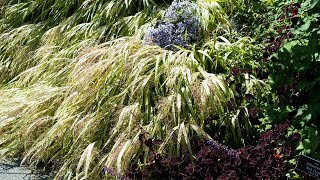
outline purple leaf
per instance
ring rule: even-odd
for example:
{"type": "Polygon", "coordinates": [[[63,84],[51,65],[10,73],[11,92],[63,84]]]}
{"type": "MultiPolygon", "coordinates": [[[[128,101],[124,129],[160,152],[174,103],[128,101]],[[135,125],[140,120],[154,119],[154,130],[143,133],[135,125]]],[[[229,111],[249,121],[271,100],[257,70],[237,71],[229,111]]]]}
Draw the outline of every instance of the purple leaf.
{"type": "Polygon", "coordinates": [[[149,139],[145,141],[145,145],[150,148],[152,148],[153,145],[152,138],[149,138],[149,139]]]}
{"type": "Polygon", "coordinates": [[[300,141],[301,139],[301,135],[298,133],[294,133],[291,137],[292,141],[300,141]]]}
{"type": "Polygon", "coordinates": [[[246,100],[250,100],[257,99],[251,94],[245,94],[245,95],[246,100]]]}

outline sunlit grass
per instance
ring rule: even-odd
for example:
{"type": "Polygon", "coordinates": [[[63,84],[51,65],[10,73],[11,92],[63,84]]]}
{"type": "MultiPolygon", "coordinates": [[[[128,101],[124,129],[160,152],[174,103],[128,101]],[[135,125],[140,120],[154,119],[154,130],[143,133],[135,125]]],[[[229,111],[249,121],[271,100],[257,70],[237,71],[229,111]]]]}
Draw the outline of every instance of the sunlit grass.
{"type": "MultiPolygon", "coordinates": [[[[252,45],[252,39],[244,37],[233,38],[231,28],[224,10],[219,4],[198,1],[201,24],[201,41],[190,50],[182,49],[176,52],[165,50],[157,46],[146,45],[141,40],[145,30],[160,19],[167,4],[156,4],[152,1],[88,1],[59,1],[47,4],[43,1],[36,7],[41,15],[40,17],[29,16],[36,1],[24,4],[6,0],[7,5],[1,10],[8,16],[1,18],[0,69],[4,69],[0,75],[2,84],[0,91],[0,157],[22,156],[25,164],[36,165],[40,162],[53,163],[57,170],[57,177],[84,179],[95,179],[105,175],[101,173],[104,166],[124,174],[130,162],[135,161],[139,152],[146,151],[145,164],[151,155],[147,147],[140,141],[139,136],[143,134],[148,138],[164,140],[154,151],[161,153],[179,155],[184,150],[189,152],[191,159],[194,155],[190,146],[189,138],[195,136],[213,139],[204,131],[205,119],[211,116],[219,116],[221,121],[236,138],[242,139],[244,130],[237,131],[241,124],[235,115],[228,113],[227,103],[233,96],[233,90],[227,86],[226,79],[231,68],[235,66],[255,68],[260,66],[251,59],[258,48],[252,45]],[[24,13],[27,18],[13,24],[17,12],[24,13]],[[72,8],[74,13],[70,14],[72,8]]],[[[247,74],[244,82],[247,93],[258,94],[263,90],[263,82],[247,74]]]]}

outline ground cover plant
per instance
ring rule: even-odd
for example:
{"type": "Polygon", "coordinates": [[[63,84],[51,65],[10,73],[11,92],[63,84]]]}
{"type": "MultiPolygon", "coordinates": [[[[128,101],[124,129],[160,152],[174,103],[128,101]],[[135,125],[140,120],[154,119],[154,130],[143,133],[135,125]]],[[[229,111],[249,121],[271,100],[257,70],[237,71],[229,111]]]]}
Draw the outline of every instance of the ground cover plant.
{"type": "Polygon", "coordinates": [[[228,179],[265,177],[271,179],[300,176],[293,169],[295,156],[299,153],[309,154],[318,158],[319,148],[316,143],[311,147],[309,142],[318,142],[318,115],[317,88],[319,79],[317,75],[319,36],[317,22],[319,1],[292,2],[227,0],[223,1],[201,0],[135,0],[115,1],[111,0],[41,1],[0,0],[0,158],[21,157],[23,163],[35,167],[50,168],[57,179],[107,179],[126,178],[133,179],[163,177],[171,179],[217,178],[228,179]],[[299,87],[297,91],[279,93],[285,87],[299,87]],[[286,79],[296,72],[299,77],[291,81],[286,79]],[[263,18],[266,12],[274,13],[268,18],[263,18]],[[277,35],[281,40],[271,38],[277,35]],[[310,71],[311,75],[301,76],[310,71]],[[257,169],[255,164],[263,164],[257,169]],[[303,47],[312,47],[305,51],[303,47]],[[307,82],[311,77],[313,82],[307,82]]]}
{"type": "Polygon", "coordinates": [[[165,177],[170,177],[173,179],[254,179],[260,178],[265,179],[286,179],[284,171],[293,169],[293,165],[289,163],[294,154],[295,142],[299,141],[299,134],[295,134],[290,137],[285,137],[289,126],[288,122],[278,125],[274,129],[261,134],[257,146],[249,146],[235,150],[229,148],[219,143],[206,140],[201,140],[197,139],[192,141],[192,147],[196,155],[196,161],[191,161],[186,154],[181,160],[179,157],[164,157],[159,155],[154,157],[154,163],[149,166],[145,169],[139,171],[138,166],[134,164],[131,165],[131,171],[126,175],[132,179],[154,179],[158,177],[163,177],[160,179],[168,179],[165,177]]]}

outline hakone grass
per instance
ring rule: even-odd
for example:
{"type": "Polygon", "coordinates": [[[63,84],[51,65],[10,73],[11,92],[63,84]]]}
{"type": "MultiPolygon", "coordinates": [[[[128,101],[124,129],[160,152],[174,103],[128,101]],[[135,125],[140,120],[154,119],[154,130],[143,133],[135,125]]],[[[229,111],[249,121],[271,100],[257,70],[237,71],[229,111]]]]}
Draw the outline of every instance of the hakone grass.
{"type": "MultiPolygon", "coordinates": [[[[229,134],[233,136],[237,145],[245,144],[244,137],[249,134],[254,128],[249,121],[239,121],[236,114],[230,113],[227,107],[228,101],[234,97],[235,90],[229,87],[226,80],[233,66],[256,68],[260,66],[252,58],[259,49],[249,37],[242,37],[234,31],[228,17],[239,1],[227,1],[220,4],[216,2],[197,1],[201,25],[201,42],[190,49],[182,49],[175,52],[162,49],[157,46],[147,45],[141,40],[145,30],[162,17],[165,9],[170,3],[145,0],[127,1],[11,1],[7,0],[1,8],[0,49],[1,86],[0,91],[0,157],[5,158],[18,156],[23,158],[23,163],[35,166],[41,162],[51,163],[56,170],[56,179],[96,179],[103,176],[109,178],[108,174],[101,173],[104,167],[110,168],[121,174],[125,172],[130,162],[138,160],[137,153],[148,149],[138,137],[144,133],[150,138],[163,141],[154,151],[179,156],[182,150],[188,151],[191,158],[195,157],[190,146],[189,138],[198,136],[213,140],[205,130],[205,118],[216,115],[221,126],[226,126],[229,134]]],[[[242,82],[245,92],[258,96],[267,88],[263,81],[256,79],[252,74],[246,74],[242,82]]],[[[152,155],[147,153],[141,166],[148,163],[148,157],[152,155]]],[[[246,111],[245,107],[237,112],[246,111]]]]}

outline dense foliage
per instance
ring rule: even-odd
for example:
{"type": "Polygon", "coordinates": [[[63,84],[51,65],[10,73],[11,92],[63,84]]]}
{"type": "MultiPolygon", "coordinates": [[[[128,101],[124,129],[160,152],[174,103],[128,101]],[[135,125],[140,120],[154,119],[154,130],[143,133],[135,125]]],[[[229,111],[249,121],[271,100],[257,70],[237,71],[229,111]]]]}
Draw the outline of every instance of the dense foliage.
{"type": "Polygon", "coordinates": [[[289,125],[287,122],[286,124],[277,125],[274,129],[261,134],[257,146],[247,146],[237,150],[230,149],[223,145],[217,142],[208,141],[196,139],[192,140],[192,146],[193,150],[196,154],[196,159],[191,161],[188,155],[184,154],[181,160],[179,157],[158,155],[157,153],[154,157],[153,163],[141,171],[136,164],[131,164],[131,171],[126,175],[131,179],[154,179],[158,177],[158,179],[217,179],[221,180],[226,179],[255,179],[258,177],[264,179],[285,179],[287,171],[293,169],[293,165],[288,162],[294,156],[293,151],[296,145],[297,141],[300,141],[300,135],[296,133],[287,138],[286,136],[289,125]]]}
{"type": "Polygon", "coordinates": [[[125,179],[157,178],[170,179],[270,179],[299,178],[308,176],[294,170],[295,160],[299,154],[305,154],[320,159],[319,133],[320,129],[320,96],[318,92],[320,85],[319,70],[320,28],[319,24],[320,0],[247,0],[173,0],[84,0],[50,1],[5,0],[0,3],[0,158],[21,157],[23,163],[36,167],[50,168],[57,179],[125,179]]]}
{"type": "MultiPolygon", "coordinates": [[[[279,50],[272,58],[273,63],[271,65],[272,73],[271,77],[273,93],[276,94],[277,100],[270,112],[270,119],[275,119],[275,115],[281,121],[288,118],[292,123],[292,132],[299,131],[303,136],[303,140],[297,150],[302,150],[302,153],[311,154],[320,159],[319,132],[320,124],[319,103],[320,97],[318,91],[320,85],[319,78],[320,58],[319,60],[320,38],[320,24],[318,19],[320,16],[320,1],[306,1],[301,5],[298,3],[287,5],[286,10],[288,14],[282,19],[288,24],[283,26],[278,30],[279,34],[276,38],[281,39],[277,41],[284,45],[280,46],[273,43],[273,46],[278,46],[279,50]],[[289,32],[285,32],[287,27],[286,26],[292,27],[289,32]],[[287,42],[283,40],[290,38],[287,42]]],[[[273,120],[271,122],[278,122],[273,120]]]]}

